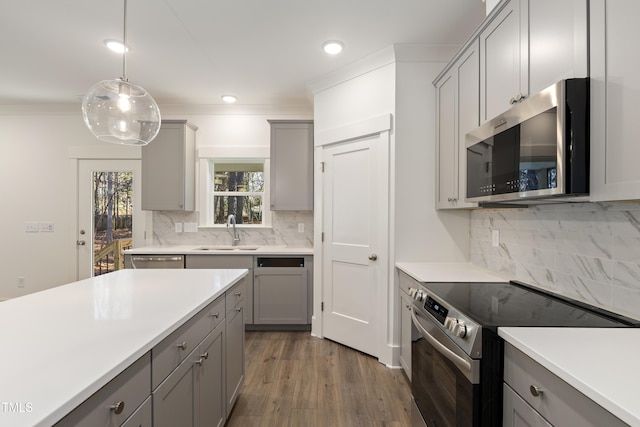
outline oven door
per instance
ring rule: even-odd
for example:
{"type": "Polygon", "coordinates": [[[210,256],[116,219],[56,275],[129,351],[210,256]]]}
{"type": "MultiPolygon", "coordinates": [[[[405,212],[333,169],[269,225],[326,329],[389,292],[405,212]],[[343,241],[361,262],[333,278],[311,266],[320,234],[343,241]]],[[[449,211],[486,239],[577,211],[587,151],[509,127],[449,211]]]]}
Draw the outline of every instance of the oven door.
{"type": "MultiPolygon", "coordinates": [[[[418,339],[412,342],[412,381],[411,386],[413,398],[424,422],[428,427],[467,426],[480,426],[480,361],[472,359],[450,340],[437,324],[426,314],[413,307],[412,312],[413,325],[418,331],[418,339]]],[[[414,422],[414,427],[421,424],[414,422]]]]}

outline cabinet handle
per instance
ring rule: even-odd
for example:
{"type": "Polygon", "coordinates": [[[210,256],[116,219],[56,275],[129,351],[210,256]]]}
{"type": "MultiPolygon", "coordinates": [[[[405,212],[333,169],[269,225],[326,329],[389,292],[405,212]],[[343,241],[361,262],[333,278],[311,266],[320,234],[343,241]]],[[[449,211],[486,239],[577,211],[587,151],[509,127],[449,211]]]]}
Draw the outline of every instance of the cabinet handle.
{"type": "Polygon", "coordinates": [[[178,348],[182,350],[186,350],[187,348],[187,344],[184,340],[182,343],[177,345],[178,348]]]}
{"type": "Polygon", "coordinates": [[[123,412],[125,405],[126,404],[122,401],[118,401],[115,405],[110,406],[110,409],[116,414],[120,414],[123,412]]]}
{"type": "Polygon", "coordinates": [[[241,297],[241,292],[237,292],[233,294],[236,295],[234,296],[241,297]]]}
{"type": "Polygon", "coordinates": [[[216,319],[219,318],[219,312],[215,312],[217,313],[213,313],[209,316],[216,318],[216,319]]]}
{"type": "Polygon", "coordinates": [[[543,389],[535,385],[531,385],[530,388],[530,392],[534,397],[538,397],[542,395],[543,393],[543,389]]]}
{"type": "Polygon", "coordinates": [[[411,305],[409,304],[407,304],[405,305],[406,309],[410,310],[411,309],[411,305]]]}
{"type": "Polygon", "coordinates": [[[509,104],[512,105],[516,104],[517,101],[516,100],[513,96],[511,99],[510,97],[509,104]]]}
{"type": "Polygon", "coordinates": [[[237,312],[241,312],[242,311],[242,307],[240,307],[234,310],[237,312]]]}
{"type": "Polygon", "coordinates": [[[204,352],[206,353],[201,354],[200,358],[195,362],[197,365],[201,366],[204,360],[208,359],[208,352],[204,352]]]}

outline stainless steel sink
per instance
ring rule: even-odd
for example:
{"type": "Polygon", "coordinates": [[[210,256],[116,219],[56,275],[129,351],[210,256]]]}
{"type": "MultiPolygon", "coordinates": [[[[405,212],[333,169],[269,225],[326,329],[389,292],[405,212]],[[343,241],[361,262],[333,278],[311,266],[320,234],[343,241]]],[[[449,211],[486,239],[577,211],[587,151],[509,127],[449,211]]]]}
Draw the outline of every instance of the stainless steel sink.
{"type": "Polygon", "coordinates": [[[254,251],[258,249],[258,247],[252,246],[204,246],[193,249],[199,251],[254,251]]]}

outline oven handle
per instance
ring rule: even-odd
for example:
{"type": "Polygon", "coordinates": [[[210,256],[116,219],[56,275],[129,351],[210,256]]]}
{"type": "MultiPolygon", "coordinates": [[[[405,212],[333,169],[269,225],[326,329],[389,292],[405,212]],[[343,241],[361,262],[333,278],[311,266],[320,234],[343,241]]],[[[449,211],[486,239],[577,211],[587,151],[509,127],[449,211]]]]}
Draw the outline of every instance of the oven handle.
{"type": "Polygon", "coordinates": [[[414,324],[424,338],[451,362],[466,373],[471,374],[472,372],[472,367],[470,362],[460,357],[432,336],[420,323],[417,318],[415,309],[411,306],[411,316],[414,324]]]}

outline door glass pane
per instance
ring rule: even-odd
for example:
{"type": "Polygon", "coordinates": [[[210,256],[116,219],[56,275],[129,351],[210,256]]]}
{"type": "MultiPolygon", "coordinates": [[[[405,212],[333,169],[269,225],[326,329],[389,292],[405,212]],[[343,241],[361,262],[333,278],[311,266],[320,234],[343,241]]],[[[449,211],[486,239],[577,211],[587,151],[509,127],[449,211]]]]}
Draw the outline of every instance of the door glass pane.
{"type": "Polygon", "coordinates": [[[93,173],[93,234],[93,275],[95,276],[124,268],[123,251],[132,247],[133,215],[133,172],[125,172],[99,171],[93,173]]]}

